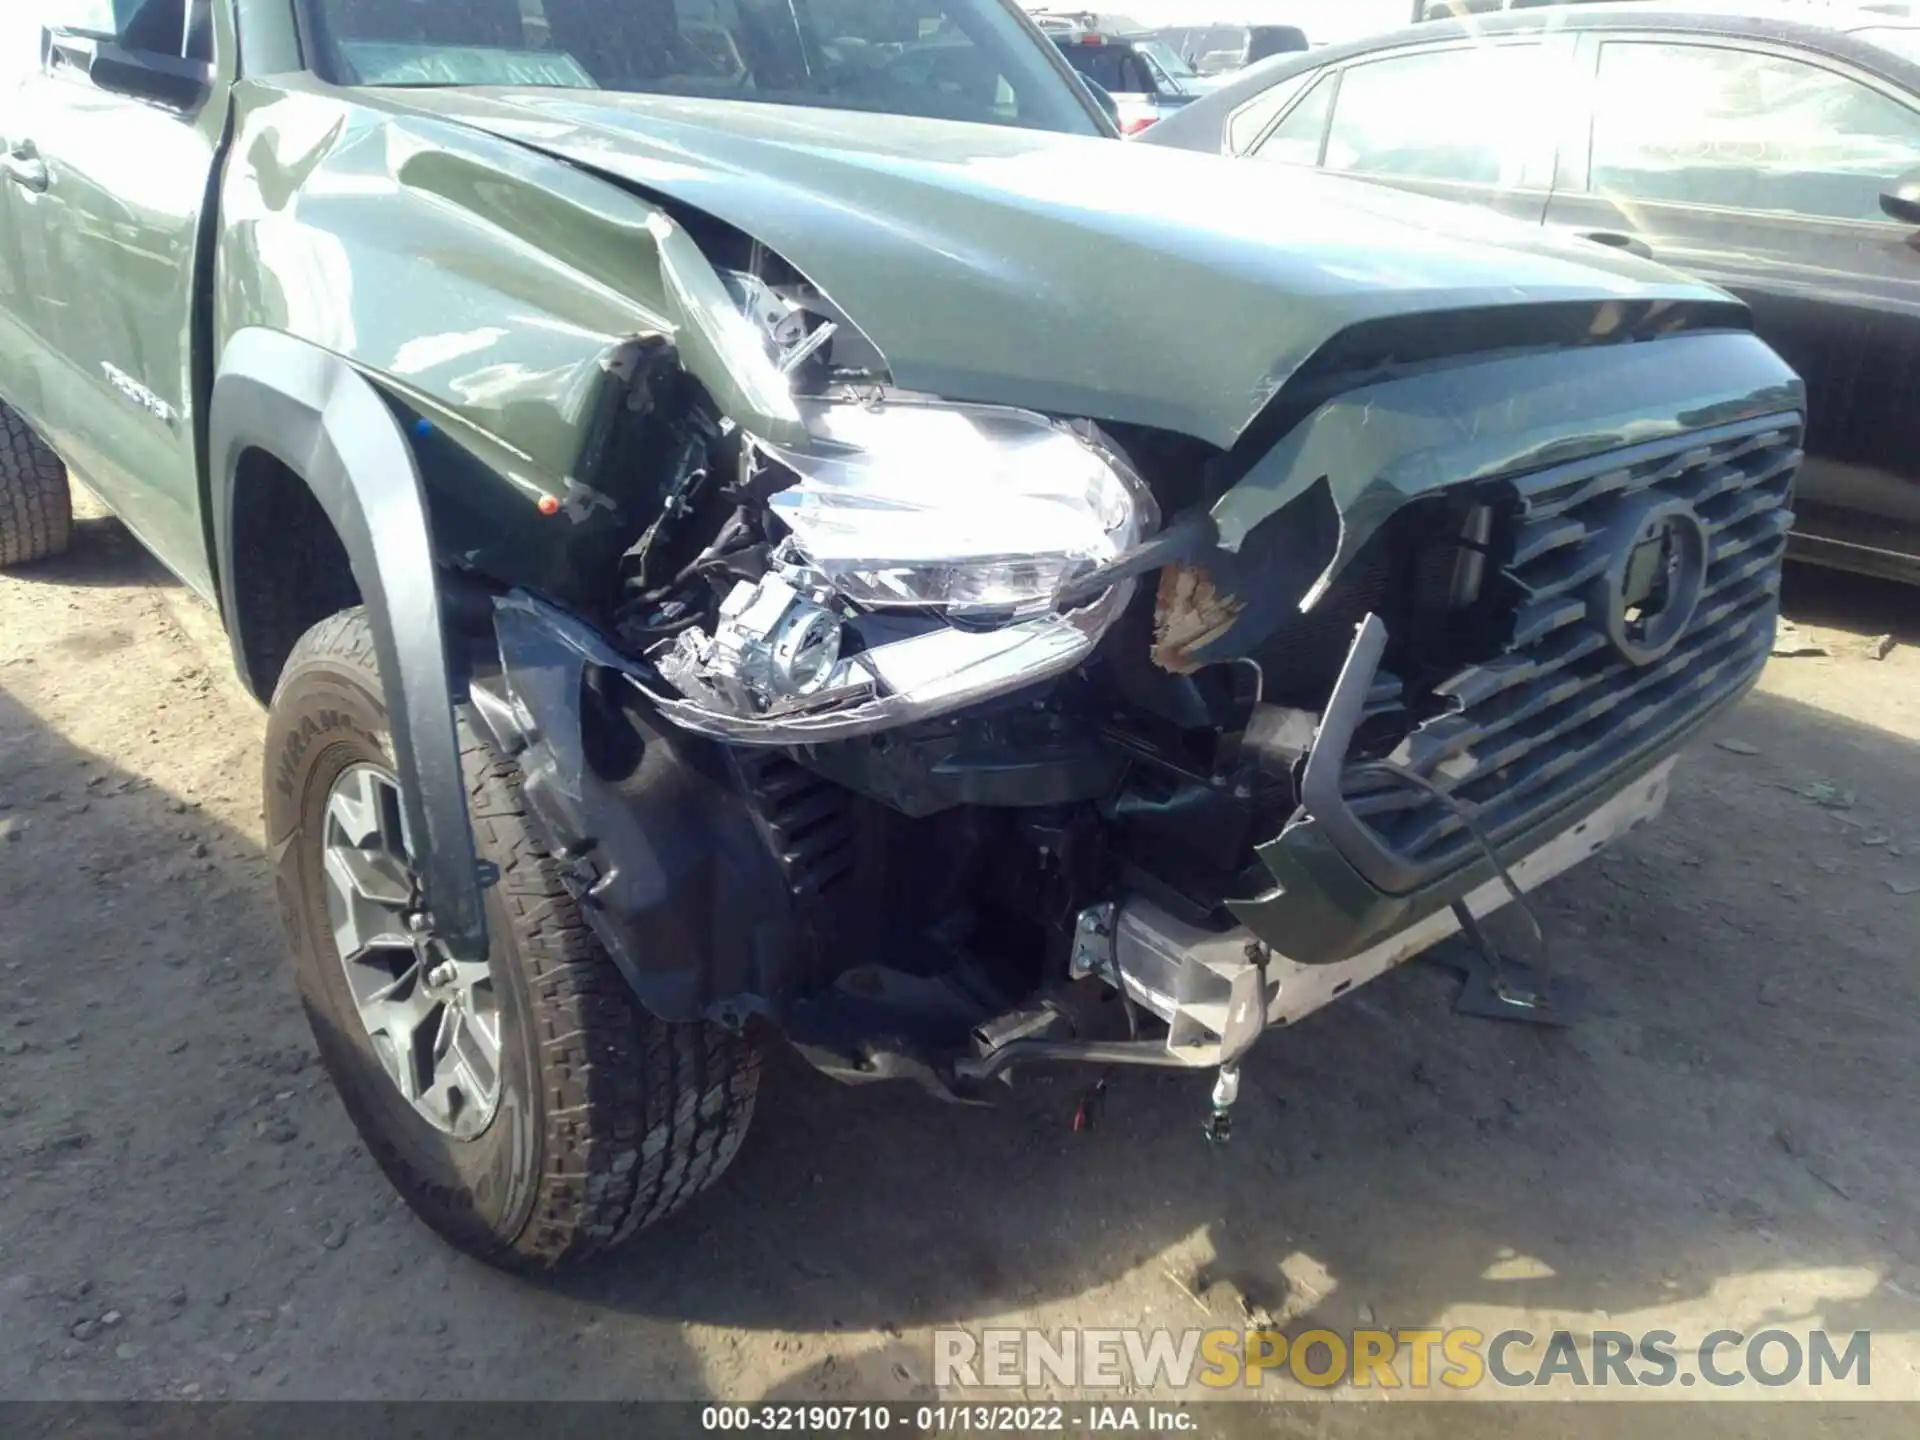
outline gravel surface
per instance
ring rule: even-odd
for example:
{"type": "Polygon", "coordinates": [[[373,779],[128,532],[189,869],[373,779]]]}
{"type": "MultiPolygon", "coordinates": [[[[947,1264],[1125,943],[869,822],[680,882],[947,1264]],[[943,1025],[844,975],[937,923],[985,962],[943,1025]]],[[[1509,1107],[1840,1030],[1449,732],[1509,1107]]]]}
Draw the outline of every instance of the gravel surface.
{"type": "Polygon", "coordinates": [[[1250,1310],[1284,1324],[1704,1330],[1768,1325],[1874,1330],[1873,1394],[1920,1398],[1920,971],[1920,608],[1909,591],[1809,572],[1789,581],[1802,654],[1775,659],[1760,691],[1685,759],[1666,819],[1547,889],[1541,907],[1561,968],[1592,988],[1592,1016],[1567,1033],[1455,1017],[1449,973],[1415,963],[1258,1050],[1225,1152],[1203,1146],[1204,1080],[1119,1078],[1096,1131],[1071,1134],[1072,1080],[1026,1082],[992,1111],[942,1106],[907,1088],[841,1089],[787,1058],[776,1062],[746,1153],[717,1193],[592,1275],[542,1285],[497,1275],[450,1252],[393,1201],[320,1073],[285,967],[257,818],[261,714],[234,683],[218,621],[97,508],[83,509],[71,555],[0,579],[0,1397],[926,1397],[934,1325],[1238,1325],[1250,1310]]]}

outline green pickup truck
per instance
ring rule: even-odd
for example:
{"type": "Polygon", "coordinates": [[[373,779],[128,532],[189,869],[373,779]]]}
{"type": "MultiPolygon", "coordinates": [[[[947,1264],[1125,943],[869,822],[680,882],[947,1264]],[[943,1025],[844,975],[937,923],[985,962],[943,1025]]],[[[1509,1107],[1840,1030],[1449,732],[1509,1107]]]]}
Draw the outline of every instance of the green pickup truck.
{"type": "Polygon", "coordinates": [[[547,1266],[595,1255],[711,1184],[740,1146],[771,1042],[848,1082],[899,1078],[968,1101],[1030,1064],[1189,1067],[1213,1077],[1195,1119],[1221,1139],[1250,1046],[1458,930],[1481,946],[1503,1004],[1551,1007],[1552,991],[1513,976],[1473,923],[1658,812],[1675,750],[1752,683],[1768,654],[1804,410],[1802,388],[1728,297],[1630,257],[1313,173],[1247,180],[1234,161],[1126,145],[1052,44],[1005,0],[9,0],[0,41],[0,564],[29,564],[67,542],[71,475],[223,616],[241,681],[269,708],[263,814],[299,990],[325,1063],[369,1148],[414,1209],[454,1243],[502,1265],[547,1266]]]}

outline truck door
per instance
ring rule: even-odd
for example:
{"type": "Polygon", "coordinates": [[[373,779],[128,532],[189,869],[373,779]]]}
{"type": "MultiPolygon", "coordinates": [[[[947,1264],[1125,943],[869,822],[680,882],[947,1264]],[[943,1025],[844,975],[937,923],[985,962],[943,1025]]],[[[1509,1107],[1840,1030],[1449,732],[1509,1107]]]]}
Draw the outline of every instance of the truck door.
{"type": "MultiPolygon", "coordinates": [[[[35,405],[29,356],[35,351],[31,291],[25,272],[25,257],[18,239],[33,197],[17,185],[0,181],[0,399],[34,422],[35,405]]],[[[29,75],[38,70],[43,27],[33,17],[21,11],[0,8],[0,168],[9,171],[25,162],[14,159],[12,137],[19,122],[20,93],[29,75]]]]}
{"type": "Polygon", "coordinates": [[[202,594],[214,593],[200,502],[193,344],[202,265],[203,220],[226,119],[226,87],[216,80],[211,0],[26,0],[45,25],[41,57],[12,100],[6,175],[25,283],[31,287],[40,392],[35,421],[75,474],[104,499],[159,558],[202,594]]]}

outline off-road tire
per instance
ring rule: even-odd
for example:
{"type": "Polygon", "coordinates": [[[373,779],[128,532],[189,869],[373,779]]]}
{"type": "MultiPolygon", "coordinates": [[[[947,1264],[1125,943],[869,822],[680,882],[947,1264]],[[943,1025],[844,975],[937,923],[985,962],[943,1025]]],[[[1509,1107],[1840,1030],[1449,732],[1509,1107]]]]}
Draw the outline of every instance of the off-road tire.
{"type": "Polygon", "coordinates": [[[71,502],[69,482],[64,465],[17,413],[0,403],[0,569],[60,555],[67,549],[71,531],[71,502]]]}
{"type": "Polygon", "coordinates": [[[485,895],[493,985],[500,1005],[502,1095],[492,1121],[472,1140],[455,1139],[415,1112],[382,1068],[349,997],[329,924],[320,869],[326,799],[333,781],[348,765],[369,761],[391,766],[391,740],[369,627],[356,609],[324,620],[298,641],[275,690],[267,734],[265,819],[277,864],[276,894],[294,954],[297,982],[325,1066],[373,1158],[413,1210],[456,1247],[506,1268],[539,1270],[581,1262],[669,1215],[719,1178],[745,1138],[757,1090],[760,1057],[749,1039],[710,1024],[667,1024],[644,1011],[584,920],[526,814],[517,766],[496,754],[460,717],[459,734],[476,844],[500,876],[485,895]]]}

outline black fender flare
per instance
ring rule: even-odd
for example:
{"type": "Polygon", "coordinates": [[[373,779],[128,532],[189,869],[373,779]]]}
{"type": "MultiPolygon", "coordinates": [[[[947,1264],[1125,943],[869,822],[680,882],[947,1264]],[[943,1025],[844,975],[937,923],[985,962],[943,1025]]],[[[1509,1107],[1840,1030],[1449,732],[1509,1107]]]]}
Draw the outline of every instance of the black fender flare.
{"type": "Polygon", "coordinates": [[[820,921],[804,879],[782,864],[804,846],[780,843],[752,794],[747,771],[767,759],[768,751],[738,752],[712,739],[682,732],[660,718],[633,679],[631,663],[588,626],[532,594],[516,590],[492,599],[499,670],[477,672],[469,686],[470,719],[496,750],[520,766],[524,798],[584,916],[645,1009],[670,1023],[706,1019],[736,1028],[754,1013],[775,1017],[811,978],[815,954],[802,943],[802,919],[820,921]]]}
{"type": "Polygon", "coordinates": [[[454,719],[454,692],[428,513],[416,457],[398,419],[374,386],[344,358],[280,332],[248,327],[231,336],[221,354],[210,405],[209,496],[222,603],[241,680],[258,693],[235,618],[238,601],[233,555],[235,480],[243,455],[256,448],[276,458],[307,484],[342,542],[371,627],[389,716],[405,815],[434,932],[457,958],[479,960],[487,954],[483,899],[454,719]]]}

